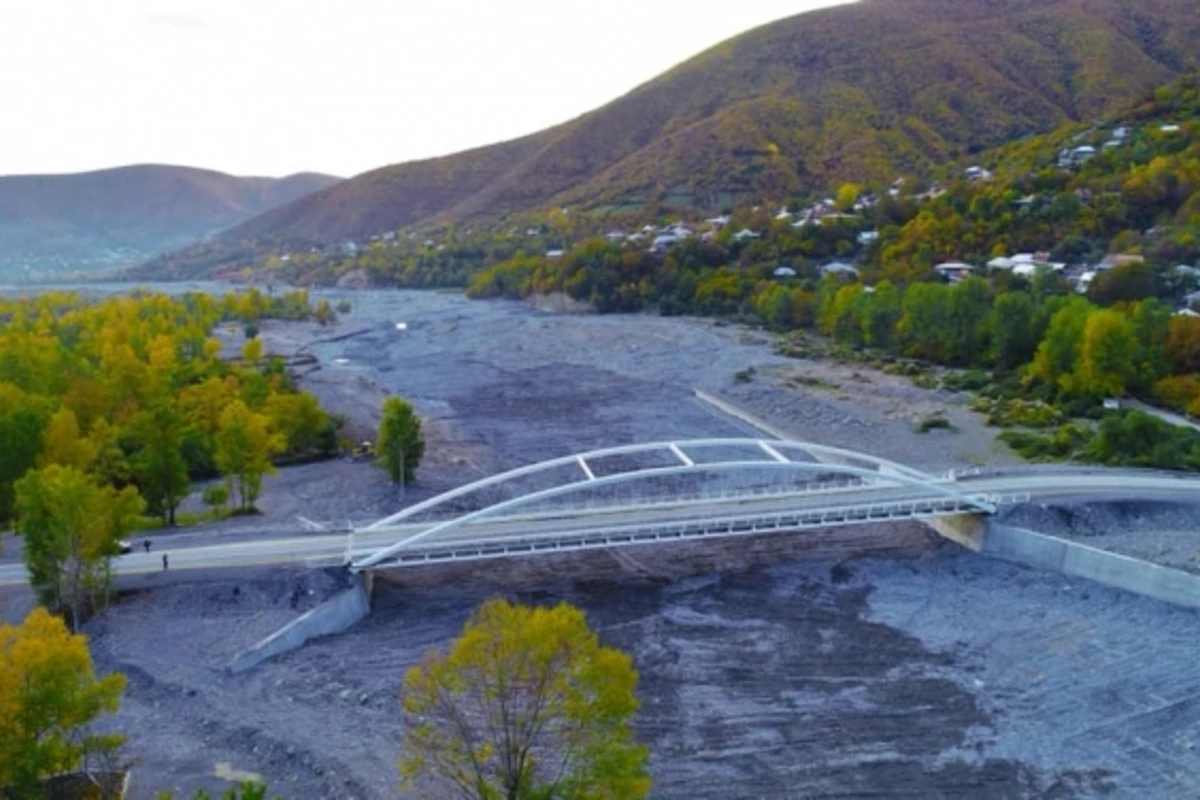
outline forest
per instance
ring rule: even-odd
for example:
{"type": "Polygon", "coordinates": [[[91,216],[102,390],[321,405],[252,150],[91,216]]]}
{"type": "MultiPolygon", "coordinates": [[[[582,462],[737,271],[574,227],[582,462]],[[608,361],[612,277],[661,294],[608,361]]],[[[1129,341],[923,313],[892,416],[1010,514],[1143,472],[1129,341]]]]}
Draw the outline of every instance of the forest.
{"type": "MultiPolygon", "coordinates": [[[[78,481],[107,491],[136,493],[148,512],[166,525],[175,524],[177,506],[188,493],[191,482],[225,476],[230,498],[218,488],[207,497],[216,508],[232,499],[235,511],[251,511],[264,475],[276,461],[327,457],[337,453],[340,421],[323,410],[314,396],[295,390],[281,359],[267,357],[256,334],[259,322],[265,318],[306,319],[315,314],[304,291],[274,297],[254,290],[217,298],[203,294],[187,294],[177,298],[143,292],[89,304],[75,294],[49,293],[30,298],[0,300],[0,442],[0,523],[13,520],[22,478],[30,498],[40,482],[78,481]],[[226,355],[210,333],[221,322],[235,323],[246,335],[241,354],[226,355]]],[[[322,307],[319,313],[328,320],[331,310],[322,307]]]]}

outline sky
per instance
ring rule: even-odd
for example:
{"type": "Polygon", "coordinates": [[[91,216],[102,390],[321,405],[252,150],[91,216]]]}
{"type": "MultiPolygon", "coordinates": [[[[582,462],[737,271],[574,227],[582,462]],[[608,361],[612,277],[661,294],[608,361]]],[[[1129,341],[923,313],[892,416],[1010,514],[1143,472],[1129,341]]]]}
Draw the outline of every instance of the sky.
{"type": "Polygon", "coordinates": [[[571,119],[615,98],[700,51],[746,29],[804,11],[836,4],[837,0],[602,0],[586,3],[549,0],[0,0],[0,75],[4,76],[0,174],[65,173],[137,163],[183,164],[245,175],[280,176],[306,170],[348,176],[384,165],[449,153],[519,136],[571,119]]]}

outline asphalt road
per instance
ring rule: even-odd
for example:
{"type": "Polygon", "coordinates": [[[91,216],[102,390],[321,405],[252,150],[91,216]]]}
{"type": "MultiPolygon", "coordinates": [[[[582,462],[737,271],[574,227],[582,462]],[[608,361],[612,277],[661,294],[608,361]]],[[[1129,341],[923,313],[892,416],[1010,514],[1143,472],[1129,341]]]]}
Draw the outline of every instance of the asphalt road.
{"type": "MultiPolygon", "coordinates": [[[[465,523],[413,544],[413,548],[563,537],[600,529],[688,524],[692,522],[793,512],[807,515],[826,509],[941,499],[945,496],[924,488],[904,486],[856,487],[835,491],[783,497],[702,501],[696,503],[573,512],[571,516],[545,517],[511,517],[465,523]]],[[[1086,501],[1131,499],[1188,502],[1200,501],[1200,476],[1092,470],[1047,472],[1034,468],[998,476],[966,476],[945,485],[969,496],[1025,496],[1037,501],[1059,498],[1086,501]]],[[[169,554],[169,570],[194,570],[279,565],[322,567],[344,564],[351,549],[351,538],[346,534],[311,533],[306,535],[280,537],[270,534],[236,541],[211,542],[198,535],[173,542],[169,554]]],[[[384,548],[412,538],[432,528],[432,522],[354,533],[352,550],[356,561],[384,548]]],[[[117,575],[134,575],[163,571],[162,551],[136,552],[115,559],[113,567],[117,575]]],[[[0,564],[0,585],[22,584],[28,579],[22,563],[0,564]]]]}

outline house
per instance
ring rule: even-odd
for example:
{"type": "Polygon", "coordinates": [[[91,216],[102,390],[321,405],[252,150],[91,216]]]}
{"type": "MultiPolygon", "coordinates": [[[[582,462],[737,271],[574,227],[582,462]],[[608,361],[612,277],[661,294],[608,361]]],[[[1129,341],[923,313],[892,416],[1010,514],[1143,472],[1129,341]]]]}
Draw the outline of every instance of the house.
{"type": "Polygon", "coordinates": [[[970,276],[975,271],[972,265],[962,262],[945,262],[934,267],[935,271],[942,277],[952,284],[958,283],[970,276]]]}
{"type": "Polygon", "coordinates": [[[651,249],[656,251],[663,250],[678,243],[680,239],[673,233],[665,233],[657,236],[652,242],[651,249]]]}
{"type": "Polygon", "coordinates": [[[825,265],[820,268],[821,276],[832,274],[842,277],[857,277],[859,273],[858,269],[852,265],[842,262],[835,261],[825,265]]]}
{"type": "Polygon", "coordinates": [[[1194,318],[1200,318],[1200,313],[1195,311],[1190,308],[1184,308],[1179,310],[1175,314],[1175,316],[1178,316],[1194,318]]]}
{"type": "Polygon", "coordinates": [[[773,276],[777,279],[782,279],[795,278],[797,275],[797,271],[790,267],[782,266],[774,270],[773,276]]]}
{"type": "Polygon", "coordinates": [[[743,229],[734,234],[734,238],[738,243],[761,238],[759,234],[748,229],[743,229]]]}
{"type": "Polygon", "coordinates": [[[879,240],[879,234],[876,230],[860,232],[857,238],[859,246],[869,246],[879,240]]]}
{"type": "Polygon", "coordinates": [[[784,206],[774,218],[778,221],[787,221],[792,219],[792,215],[785,206],[784,206]]]}
{"type": "Polygon", "coordinates": [[[706,220],[706,222],[715,228],[721,228],[730,223],[730,217],[727,215],[722,215],[717,217],[706,220]]]}
{"type": "Polygon", "coordinates": [[[626,234],[620,231],[611,231],[606,234],[606,239],[611,242],[617,242],[622,241],[626,238],[626,234]]]}
{"type": "Polygon", "coordinates": [[[1080,294],[1085,294],[1089,291],[1091,286],[1094,282],[1098,274],[1095,270],[1087,270],[1080,275],[1076,281],[1076,292],[1080,294]]]}
{"type": "Polygon", "coordinates": [[[1063,169],[1072,169],[1080,166],[1095,156],[1098,152],[1095,147],[1088,145],[1083,145],[1072,149],[1064,149],[1059,153],[1058,166],[1063,169]]]}
{"type": "Polygon", "coordinates": [[[1177,124],[1165,124],[1160,127],[1160,132],[1168,134],[1172,134],[1180,132],[1181,126],[1177,124]]]}
{"type": "Polygon", "coordinates": [[[980,181],[984,181],[992,179],[993,175],[989,170],[979,166],[971,166],[966,169],[964,174],[967,179],[974,182],[980,181]]]}
{"type": "Polygon", "coordinates": [[[1112,133],[1112,140],[1123,141],[1129,137],[1130,131],[1128,127],[1122,126],[1114,129],[1112,133]]]}
{"type": "Polygon", "coordinates": [[[1190,309],[1195,309],[1200,308],[1200,290],[1189,294],[1184,297],[1185,306],[1190,309]]]}
{"type": "Polygon", "coordinates": [[[1036,194],[1031,194],[1014,201],[1014,204],[1024,210],[1031,208],[1038,199],[1036,194]]]}
{"type": "Polygon", "coordinates": [[[540,230],[534,227],[530,227],[526,229],[525,234],[526,236],[531,237],[536,236],[540,234],[540,230]]]}
{"type": "Polygon", "coordinates": [[[548,259],[560,259],[565,255],[565,251],[561,249],[557,249],[555,250],[551,250],[547,252],[545,257],[548,259]]]}
{"type": "Polygon", "coordinates": [[[1194,266],[1184,265],[1179,265],[1174,268],[1173,273],[1182,278],[1195,278],[1200,279],[1200,269],[1194,266]]]}
{"type": "Polygon", "coordinates": [[[1145,262],[1144,256],[1138,255],[1111,254],[1093,267],[1098,271],[1105,271],[1126,265],[1145,262]]]}

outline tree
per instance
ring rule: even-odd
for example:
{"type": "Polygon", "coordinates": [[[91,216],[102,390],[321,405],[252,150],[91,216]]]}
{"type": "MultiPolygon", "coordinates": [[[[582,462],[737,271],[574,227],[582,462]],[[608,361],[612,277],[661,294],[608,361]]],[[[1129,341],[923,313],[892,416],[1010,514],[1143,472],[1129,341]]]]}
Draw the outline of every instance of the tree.
{"type": "Polygon", "coordinates": [[[651,786],[646,770],[648,750],[633,741],[630,722],[639,705],[635,695],[637,675],[627,654],[601,646],[580,610],[565,604],[552,608],[527,608],[496,600],[484,604],[470,619],[448,653],[431,652],[405,676],[402,701],[407,726],[400,764],[405,790],[426,796],[451,794],[482,800],[533,800],[537,798],[644,798],[651,786]]]}
{"type": "Polygon", "coordinates": [[[318,303],[315,310],[315,319],[322,327],[336,322],[337,316],[327,299],[321,299],[318,303]]]}
{"type": "Polygon", "coordinates": [[[96,448],[91,441],[82,436],[75,414],[69,409],[63,408],[51,416],[42,436],[42,451],[38,461],[40,465],[57,464],[74,467],[81,470],[85,469],[90,465],[96,454],[96,448]]]}
{"type": "Polygon", "coordinates": [[[30,472],[15,485],[19,516],[18,532],[23,536],[23,555],[33,586],[52,609],[70,614],[72,628],[77,630],[83,613],[107,594],[110,575],[109,560],[120,552],[119,540],[130,532],[144,507],[142,499],[134,487],[118,490],[97,485],[90,476],[73,468],[52,465],[30,472]]]}
{"type": "Polygon", "coordinates": [[[14,485],[28,470],[34,467],[42,446],[43,432],[47,422],[47,416],[33,400],[14,386],[0,382],[0,522],[11,520],[15,507],[14,485]]]}
{"type": "Polygon", "coordinates": [[[164,525],[175,526],[175,510],[181,501],[186,498],[190,489],[188,470],[182,451],[184,431],[184,419],[174,403],[161,402],[149,410],[139,413],[131,423],[131,430],[139,448],[133,460],[135,477],[150,511],[159,515],[164,525]]]}
{"type": "Polygon", "coordinates": [[[376,443],[377,464],[387,472],[393,483],[412,483],[425,450],[425,443],[421,430],[421,421],[410,404],[399,397],[390,397],[384,401],[382,417],[376,443]]]}
{"type": "Polygon", "coordinates": [[[991,315],[990,326],[993,357],[999,367],[1006,369],[1014,369],[1029,362],[1035,354],[1038,344],[1038,335],[1034,323],[1035,308],[1033,300],[1027,292],[1019,291],[1000,294],[996,299],[991,315]]]}
{"type": "Polygon", "coordinates": [[[116,712],[125,685],[124,677],[116,673],[97,679],[84,636],[70,633],[61,619],[40,608],[35,608],[20,626],[0,625],[0,787],[5,787],[4,796],[21,800],[44,797],[41,779],[77,769],[93,754],[113,754],[123,741],[120,735],[93,733],[88,725],[102,714],[116,712]]]}
{"type": "Polygon", "coordinates": [[[1166,342],[1166,355],[1174,372],[1178,374],[1200,372],[1200,318],[1185,316],[1176,316],[1170,319],[1166,342]]]}
{"type": "Polygon", "coordinates": [[[1079,389],[1089,395],[1119,397],[1124,395],[1128,383],[1136,374],[1135,358],[1137,353],[1138,343],[1133,327],[1126,316],[1111,310],[1099,310],[1089,316],[1085,328],[1078,367],[1079,389]]]}
{"type": "Polygon", "coordinates": [[[1068,392],[1076,390],[1074,378],[1087,321],[1094,308],[1087,301],[1072,295],[1053,316],[1045,335],[1039,346],[1031,369],[1033,376],[1047,384],[1068,392]]]}
{"type": "Polygon", "coordinates": [[[238,511],[245,513],[253,511],[255,501],[261,492],[262,476],[276,472],[270,459],[283,450],[282,438],[270,430],[268,418],[251,410],[240,400],[236,400],[225,408],[221,415],[216,441],[215,459],[218,468],[225,477],[237,502],[238,511]]]}

